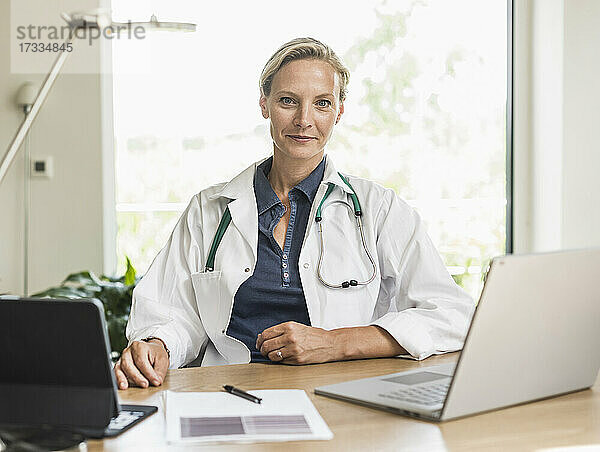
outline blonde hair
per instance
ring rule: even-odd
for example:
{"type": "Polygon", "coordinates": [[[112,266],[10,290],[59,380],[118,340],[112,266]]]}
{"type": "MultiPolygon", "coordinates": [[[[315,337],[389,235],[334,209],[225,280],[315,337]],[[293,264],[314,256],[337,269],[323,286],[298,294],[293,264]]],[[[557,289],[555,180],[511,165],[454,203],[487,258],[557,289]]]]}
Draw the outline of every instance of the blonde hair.
{"type": "Polygon", "coordinates": [[[346,97],[347,92],[346,88],[349,82],[350,72],[330,47],[314,38],[307,37],[305,38],[297,38],[290,41],[281,46],[270,58],[264,67],[259,80],[261,93],[265,96],[270,96],[272,82],[275,75],[282,67],[294,60],[307,59],[317,59],[329,63],[339,75],[340,91],[339,99],[342,103],[346,97]]]}

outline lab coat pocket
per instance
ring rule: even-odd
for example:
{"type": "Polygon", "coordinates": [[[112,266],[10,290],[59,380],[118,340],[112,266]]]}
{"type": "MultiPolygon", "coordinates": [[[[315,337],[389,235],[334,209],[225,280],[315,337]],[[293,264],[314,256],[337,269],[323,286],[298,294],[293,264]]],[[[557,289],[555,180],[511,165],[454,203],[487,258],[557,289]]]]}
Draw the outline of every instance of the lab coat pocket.
{"type": "Polygon", "coordinates": [[[221,307],[221,295],[222,271],[214,271],[210,272],[203,272],[193,273],[191,276],[199,312],[202,323],[209,337],[214,341],[215,336],[219,327],[219,318],[221,307]]]}
{"type": "Polygon", "coordinates": [[[367,287],[362,286],[345,289],[334,289],[322,288],[325,293],[324,299],[327,301],[322,304],[322,310],[323,326],[328,329],[366,325],[371,320],[373,309],[373,304],[367,287]]]}

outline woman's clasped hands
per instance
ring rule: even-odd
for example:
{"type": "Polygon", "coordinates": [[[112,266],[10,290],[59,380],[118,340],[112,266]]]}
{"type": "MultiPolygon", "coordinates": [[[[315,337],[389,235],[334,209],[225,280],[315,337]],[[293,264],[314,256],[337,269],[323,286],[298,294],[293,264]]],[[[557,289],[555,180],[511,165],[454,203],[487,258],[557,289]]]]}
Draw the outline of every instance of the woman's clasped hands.
{"type": "Polygon", "coordinates": [[[342,359],[340,347],[336,344],[334,332],[319,328],[308,326],[297,322],[289,321],[266,329],[257,336],[256,347],[262,355],[273,361],[296,365],[327,362],[342,359]]]}

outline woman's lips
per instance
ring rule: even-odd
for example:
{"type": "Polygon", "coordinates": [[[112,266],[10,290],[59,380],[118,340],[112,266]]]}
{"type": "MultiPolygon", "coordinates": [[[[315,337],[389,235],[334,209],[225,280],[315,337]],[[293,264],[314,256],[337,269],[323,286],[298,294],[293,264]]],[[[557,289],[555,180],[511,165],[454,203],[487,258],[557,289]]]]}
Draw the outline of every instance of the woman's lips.
{"type": "Polygon", "coordinates": [[[296,135],[286,135],[289,137],[293,140],[300,143],[305,143],[317,138],[313,137],[296,135]]]}

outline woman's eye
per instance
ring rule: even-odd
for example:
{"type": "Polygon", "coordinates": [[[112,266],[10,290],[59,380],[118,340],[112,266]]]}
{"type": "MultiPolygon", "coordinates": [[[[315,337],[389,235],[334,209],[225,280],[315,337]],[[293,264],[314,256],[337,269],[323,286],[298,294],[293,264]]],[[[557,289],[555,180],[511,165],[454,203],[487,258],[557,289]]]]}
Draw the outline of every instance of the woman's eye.
{"type": "Polygon", "coordinates": [[[291,105],[295,102],[294,101],[292,98],[288,97],[282,97],[279,101],[285,105],[291,105]]]}
{"type": "Polygon", "coordinates": [[[320,107],[327,107],[331,105],[331,103],[330,101],[325,99],[320,99],[322,100],[317,101],[317,105],[320,107]]]}

